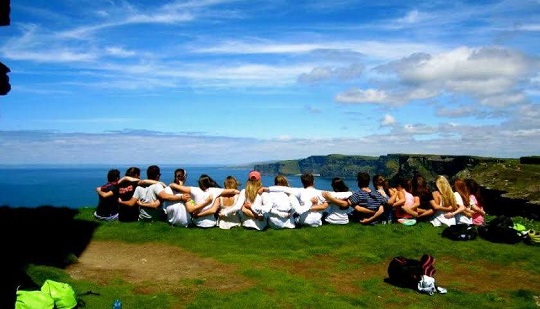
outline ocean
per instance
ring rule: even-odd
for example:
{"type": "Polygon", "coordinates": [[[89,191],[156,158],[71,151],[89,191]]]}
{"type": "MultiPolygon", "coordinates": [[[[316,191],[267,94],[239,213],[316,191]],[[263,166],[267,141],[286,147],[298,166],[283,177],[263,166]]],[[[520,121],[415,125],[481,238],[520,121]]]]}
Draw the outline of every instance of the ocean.
{"type": "MultiPolygon", "coordinates": [[[[67,167],[51,167],[35,166],[7,167],[0,167],[0,206],[21,207],[33,208],[45,205],[49,206],[75,208],[93,207],[97,205],[98,198],[95,189],[107,182],[107,173],[109,169],[116,168],[120,170],[122,177],[128,167],[115,166],[67,167]]],[[[198,177],[202,174],[207,174],[222,186],[226,176],[234,176],[243,184],[239,189],[243,188],[250,169],[242,168],[234,168],[219,166],[182,166],[188,173],[187,186],[197,186],[198,177]]],[[[172,182],[174,170],[179,167],[170,165],[161,165],[161,180],[167,184],[172,182]]],[[[315,187],[324,190],[331,190],[331,178],[315,177],[315,187]]],[[[302,187],[299,176],[287,176],[291,187],[302,187]]],[[[262,175],[263,186],[273,185],[275,175],[262,175]]],[[[356,189],[355,182],[348,179],[347,183],[352,190],[356,189]]],[[[143,179],[146,175],[146,166],[139,166],[143,179]]]]}

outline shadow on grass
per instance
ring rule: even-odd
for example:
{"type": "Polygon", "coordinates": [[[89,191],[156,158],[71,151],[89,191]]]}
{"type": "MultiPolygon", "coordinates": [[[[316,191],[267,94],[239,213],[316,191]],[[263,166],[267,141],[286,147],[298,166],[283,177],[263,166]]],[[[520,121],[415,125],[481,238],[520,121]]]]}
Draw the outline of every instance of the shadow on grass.
{"type": "Polygon", "coordinates": [[[40,288],[26,274],[26,267],[30,264],[53,266],[63,268],[75,261],[82,253],[89,243],[95,230],[100,223],[74,219],[79,210],[63,207],[43,206],[36,208],[12,208],[5,206],[0,208],[0,254],[2,258],[0,273],[0,308],[13,308],[15,301],[17,287],[31,290],[40,288]]]}

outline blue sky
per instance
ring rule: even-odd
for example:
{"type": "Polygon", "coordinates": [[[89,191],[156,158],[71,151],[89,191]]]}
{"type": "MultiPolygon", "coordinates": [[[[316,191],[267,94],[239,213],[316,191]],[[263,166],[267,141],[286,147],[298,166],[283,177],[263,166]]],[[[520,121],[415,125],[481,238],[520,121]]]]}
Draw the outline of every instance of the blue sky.
{"type": "Polygon", "coordinates": [[[390,153],[443,154],[513,157],[540,154],[540,1],[354,1],[350,0],[314,1],[270,0],[248,1],[220,0],[174,1],[59,0],[45,1],[18,0],[11,3],[11,26],[0,28],[0,61],[10,67],[11,93],[0,98],[0,162],[4,164],[239,164],[264,161],[302,158],[312,155],[342,154],[380,156],[390,153]]]}

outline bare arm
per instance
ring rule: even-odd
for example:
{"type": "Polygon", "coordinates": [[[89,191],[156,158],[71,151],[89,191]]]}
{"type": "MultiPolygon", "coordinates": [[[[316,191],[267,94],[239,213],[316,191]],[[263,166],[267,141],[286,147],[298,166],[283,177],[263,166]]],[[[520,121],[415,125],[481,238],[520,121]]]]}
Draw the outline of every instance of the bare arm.
{"type": "Polygon", "coordinates": [[[323,197],[329,202],[337,205],[341,208],[346,208],[350,206],[350,204],[348,200],[346,200],[338,199],[332,196],[329,191],[324,191],[322,194],[323,197]]]}
{"type": "Polygon", "coordinates": [[[184,193],[186,193],[190,194],[191,192],[191,188],[187,186],[181,185],[176,183],[172,183],[168,185],[170,186],[169,187],[174,190],[177,191],[184,193]]]}
{"type": "Polygon", "coordinates": [[[208,205],[212,203],[213,197],[212,195],[209,195],[203,202],[192,206],[194,210],[189,212],[192,212],[194,217],[201,217],[216,213],[219,208],[219,201],[220,200],[216,199],[213,204],[209,209],[199,212],[201,210],[208,205]]]}
{"type": "Polygon", "coordinates": [[[321,211],[326,209],[329,205],[330,204],[326,201],[322,203],[319,203],[319,199],[316,197],[315,197],[311,199],[312,205],[310,209],[312,211],[321,211]]]}
{"type": "Polygon", "coordinates": [[[360,223],[364,224],[368,224],[372,222],[376,219],[381,215],[384,213],[384,209],[382,205],[381,205],[376,212],[374,212],[373,216],[360,220],[360,223]]]}
{"type": "Polygon", "coordinates": [[[103,192],[101,189],[101,187],[97,187],[96,190],[96,191],[100,197],[106,198],[110,197],[114,195],[114,192],[112,191],[103,192]]]}
{"type": "Polygon", "coordinates": [[[136,197],[132,197],[130,200],[126,201],[124,201],[120,198],[118,198],[118,203],[123,205],[130,206],[130,207],[135,205],[136,204],[137,204],[138,199],[136,197]]]}
{"type": "Polygon", "coordinates": [[[158,208],[161,204],[160,200],[158,200],[151,202],[147,202],[137,201],[137,204],[142,207],[153,208],[158,208]]]}

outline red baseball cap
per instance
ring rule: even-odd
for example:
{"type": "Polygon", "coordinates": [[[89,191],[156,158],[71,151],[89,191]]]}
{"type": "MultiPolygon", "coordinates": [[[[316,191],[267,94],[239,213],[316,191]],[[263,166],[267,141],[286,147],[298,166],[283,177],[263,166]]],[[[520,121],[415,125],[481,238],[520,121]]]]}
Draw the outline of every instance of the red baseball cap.
{"type": "Polygon", "coordinates": [[[254,170],[249,173],[248,178],[250,180],[261,180],[261,176],[259,172],[254,170]]]}

